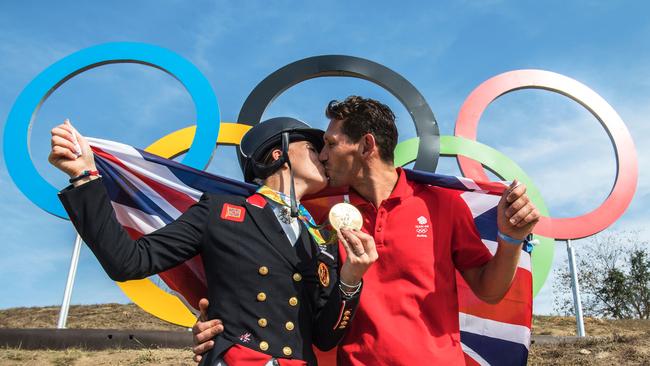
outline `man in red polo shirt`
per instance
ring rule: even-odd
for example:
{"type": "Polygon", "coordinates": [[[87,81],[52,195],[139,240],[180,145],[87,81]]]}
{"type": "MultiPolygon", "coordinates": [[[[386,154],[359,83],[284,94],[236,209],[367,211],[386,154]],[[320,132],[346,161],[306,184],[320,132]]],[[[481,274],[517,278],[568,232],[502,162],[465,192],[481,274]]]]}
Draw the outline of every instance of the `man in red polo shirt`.
{"type": "Polygon", "coordinates": [[[525,187],[514,182],[503,196],[498,206],[499,248],[493,257],[481,241],[469,209],[457,191],[419,184],[408,180],[402,170],[394,167],[393,152],[397,143],[397,132],[392,111],[386,106],[374,100],[353,96],[342,102],[332,101],[325,112],[331,121],[324,136],[325,144],[319,156],[326,168],[330,186],[350,186],[350,202],[361,210],[364,220],[363,230],[374,236],[379,259],[363,277],[364,289],[355,319],[339,347],[338,365],[450,365],[465,364],[460,342],[455,270],[459,271],[477,296],[487,302],[496,303],[505,295],[513,279],[521,251],[521,244],[539,219],[538,212],[525,194],[525,187]]]}
{"type": "MultiPolygon", "coordinates": [[[[350,203],[361,209],[364,221],[362,230],[374,236],[379,259],[363,276],[364,288],[355,318],[338,348],[337,365],[452,365],[465,364],[460,341],[455,270],[459,271],[477,296],[486,302],[497,303],[505,295],[514,277],[523,241],[539,219],[539,213],[525,193],[525,186],[514,182],[503,195],[498,206],[498,249],[493,257],[484,246],[474,225],[470,210],[456,191],[416,183],[408,180],[402,169],[394,167],[393,152],[397,143],[397,132],[394,115],[388,107],[374,100],[353,96],[341,102],[333,101],[327,107],[326,114],[331,121],[324,136],[325,144],[320,156],[329,178],[329,185],[335,187],[350,186],[350,203]]],[[[198,323],[195,327],[195,336],[198,343],[217,328],[208,323],[198,323]]],[[[207,344],[199,344],[194,350],[198,354],[206,348],[207,344]]]]}

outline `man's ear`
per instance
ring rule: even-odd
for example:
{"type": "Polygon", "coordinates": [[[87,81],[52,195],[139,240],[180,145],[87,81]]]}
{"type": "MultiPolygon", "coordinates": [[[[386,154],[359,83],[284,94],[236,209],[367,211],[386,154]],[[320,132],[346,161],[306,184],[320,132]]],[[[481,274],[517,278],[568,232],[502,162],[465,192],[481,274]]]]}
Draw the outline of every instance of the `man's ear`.
{"type": "Polygon", "coordinates": [[[365,158],[367,158],[371,156],[372,152],[376,150],[377,148],[376,141],[374,135],[368,133],[361,137],[360,144],[359,143],[360,148],[361,156],[365,158]]]}

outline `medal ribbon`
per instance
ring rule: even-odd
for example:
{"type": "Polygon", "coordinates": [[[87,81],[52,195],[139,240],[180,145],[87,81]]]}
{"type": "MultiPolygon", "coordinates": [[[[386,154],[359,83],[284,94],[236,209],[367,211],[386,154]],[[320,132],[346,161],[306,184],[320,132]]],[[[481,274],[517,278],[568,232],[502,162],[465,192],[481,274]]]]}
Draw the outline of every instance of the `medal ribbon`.
{"type": "MultiPolygon", "coordinates": [[[[310,234],[318,245],[327,244],[319,230],[319,226],[314,221],[311,215],[303,205],[299,203],[298,208],[298,218],[305,226],[310,234]]],[[[289,200],[287,196],[281,192],[276,191],[263,184],[257,191],[257,193],[268,198],[273,201],[287,207],[290,207],[289,200]]]]}

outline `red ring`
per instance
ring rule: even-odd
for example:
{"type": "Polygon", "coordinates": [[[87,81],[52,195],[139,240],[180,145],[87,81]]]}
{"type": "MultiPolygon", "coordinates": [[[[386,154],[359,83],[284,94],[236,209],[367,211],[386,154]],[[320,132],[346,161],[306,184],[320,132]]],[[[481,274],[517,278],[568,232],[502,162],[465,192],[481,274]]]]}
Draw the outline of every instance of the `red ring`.
{"type": "MultiPolygon", "coordinates": [[[[455,135],[476,141],[478,124],[482,114],[490,103],[506,93],[521,89],[543,89],[564,95],[579,103],[596,117],[607,132],[614,147],[617,159],[617,174],[613,189],[605,201],[596,209],[581,216],[569,218],[560,218],[542,217],[534,231],[537,234],[562,240],[583,238],[597,233],[605,229],[619,218],[629,205],[636,189],[638,173],[637,158],[632,137],[618,114],[602,97],[580,82],[556,73],[540,70],[515,70],[498,75],[481,84],[468,96],[460,110],[456,124],[455,135]]],[[[458,155],[457,158],[462,172],[465,176],[477,180],[489,180],[481,164],[468,158],[458,155]]]]}

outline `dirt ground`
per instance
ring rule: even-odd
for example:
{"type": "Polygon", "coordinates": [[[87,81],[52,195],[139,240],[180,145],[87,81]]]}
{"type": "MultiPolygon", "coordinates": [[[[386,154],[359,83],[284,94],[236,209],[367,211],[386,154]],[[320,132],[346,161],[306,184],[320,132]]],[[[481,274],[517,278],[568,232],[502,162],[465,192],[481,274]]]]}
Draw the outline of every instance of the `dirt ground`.
{"type": "MultiPolygon", "coordinates": [[[[529,365],[650,365],[650,320],[609,320],[585,318],[585,327],[588,339],[578,342],[570,341],[550,343],[540,341],[531,345],[529,361],[529,365]]],[[[128,350],[120,349],[97,351],[78,349],[56,350],[42,350],[36,351],[2,347],[0,351],[0,365],[53,365],[57,366],[70,365],[78,366],[89,365],[127,365],[131,366],[158,365],[195,365],[191,359],[191,351],[187,349],[156,349],[128,350]]],[[[69,310],[68,328],[184,330],[186,329],[164,322],[144,312],[134,305],[103,304],[91,306],[74,306],[69,310]]],[[[19,308],[0,310],[0,328],[55,328],[59,309],[55,306],[42,308],[19,308]]],[[[545,316],[534,316],[533,335],[554,336],[553,340],[560,340],[567,336],[575,336],[575,319],[567,317],[545,316]]]]}
{"type": "MultiPolygon", "coordinates": [[[[535,343],[530,347],[529,364],[536,365],[650,365],[650,320],[607,320],[595,318],[585,318],[585,333],[590,338],[577,342],[560,342],[556,344],[549,344],[535,343]]],[[[535,316],[533,322],[533,335],[546,335],[559,337],[566,336],[575,336],[576,332],[575,318],[552,316],[535,316]]]]}
{"type": "Polygon", "coordinates": [[[91,351],[76,349],[31,351],[5,348],[0,350],[0,365],[19,365],[40,366],[44,365],[65,366],[72,365],[76,366],[107,365],[122,366],[167,365],[182,365],[193,366],[197,365],[191,360],[191,350],[167,349],[141,350],[118,350],[91,351]]]}
{"type": "MultiPolygon", "coordinates": [[[[134,304],[123,305],[119,304],[100,304],[85,306],[74,305],[70,307],[67,322],[67,328],[84,329],[100,328],[105,329],[137,329],[160,330],[181,330],[185,328],[163,321],[142,310],[134,304]]],[[[0,310],[0,328],[56,328],[60,307],[30,307],[28,308],[15,308],[0,310]]]]}

